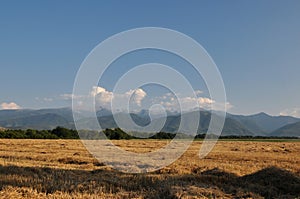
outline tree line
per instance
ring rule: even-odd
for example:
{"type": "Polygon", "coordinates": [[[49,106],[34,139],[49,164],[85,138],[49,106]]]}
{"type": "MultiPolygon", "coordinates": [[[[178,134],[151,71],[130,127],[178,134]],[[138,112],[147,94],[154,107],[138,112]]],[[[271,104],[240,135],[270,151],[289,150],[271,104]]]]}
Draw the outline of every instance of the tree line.
{"type": "MultiPolygon", "coordinates": [[[[132,139],[172,139],[176,136],[176,138],[194,138],[186,134],[178,133],[177,134],[173,133],[159,132],[154,134],[135,132],[130,132],[128,133],[119,128],[107,129],[103,130],[101,133],[96,131],[91,131],[85,130],[79,131],[62,127],[57,127],[51,130],[36,130],[32,129],[22,130],[21,129],[17,130],[9,129],[0,131],[0,138],[19,139],[81,139],[103,139],[105,138],[113,140],[132,139]],[[141,135],[143,136],[136,136],[141,135]]],[[[296,137],[280,137],[258,136],[243,136],[231,135],[229,136],[220,136],[219,139],[300,139],[296,137]]],[[[199,134],[195,136],[195,139],[203,139],[206,137],[206,134],[199,134]]],[[[219,138],[215,135],[211,134],[207,136],[209,138],[219,138]]]]}
{"type": "Polygon", "coordinates": [[[56,127],[55,129],[49,130],[37,130],[33,129],[21,130],[22,129],[15,130],[11,129],[5,130],[0,132],[0,138],[22,139],[79,139],[78,132],[75,130],[65,128],[61,127],[56,127]]]}
{"type": "MultiPolygon", "coordinates": [[[[108,129],[103,130],[102,133],[95,131],[91,131],[85,130],[79,131],[62,127],[56,127],[55,129],[49,130],[41,130],[29,129],[25,130],[17,129],[19,130],[8,129],[0,132],[0,138],[19,139],[81,139],[104,139],[104,134],[107,139],[115,140],[128,139],[135,139],[140,138],[135,136],[134,137],[134,133],[127,133],[120,128],[108,129]]],[[[173,139],[176,134],[171,133],[159,132],[159,133],[152,135],[147,136],[147,138],[154,139],[173,139]]]]}

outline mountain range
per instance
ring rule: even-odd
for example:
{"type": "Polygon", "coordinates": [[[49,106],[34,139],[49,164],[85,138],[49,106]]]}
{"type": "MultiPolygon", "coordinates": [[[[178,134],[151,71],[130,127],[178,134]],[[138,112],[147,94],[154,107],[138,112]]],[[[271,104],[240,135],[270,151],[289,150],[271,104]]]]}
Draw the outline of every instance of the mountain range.
{"type": "MultiPolygon", "coordinates": [[[[260,113],[252,115],[236,115],[227,113],[223,130],[221,135],[238,135],[243,136],[247,135],[256,136],[291,136],[300,137],[300,118],[297,118],[289,116],[272,116],[265,113],[260,113]]],[[[11,129],[52,129],[58,126],[69,128],[75,128],[72,110],[69,108],[58,108],[54,109],[47,109],[33,110],[29,109],[11,110],[0,110],[0,128],[11,129]]],[[[181,115],[176,112],[167,112],[166,120],[164,125],[161,129],[161,131],[174,133],[178,130],[181,119],[184,116],[187,120],[186,124],[183,125],[188,133],[189,127],[193,123],[194,115],[198,111],[200,112],[200,118],[197,133],[206,133],[209,125],[212,114],[215,114],[216,118],[219,119],[218,113],[203,110],[195,110],[193,111],[184,113],[181,115]]],[[[162,119],[160,114],[152,114],[150,119],[148,110],[142,110],[139,112],[131,113],[130,116],[135,123],[140,126],[146,126],[151,123],[151,126],[156,127],[160,127],[162,119]]],[[[110,110],[101,107],[96,113],[99,123],[103,129],[108,128],[116,128],[118,126],[110,110]]],[[[78,115],[79,120],[77,122],[87,129],[94,130],[98,128],[93,123],[91,119],[92,114],[88,112],[79,112],[78,115]]],[[[121,112],[116,114],[126,126],[127,121],[124,113],[121,112]]],[[[128,129],[132,128],[129,124],[128,129]]]]}

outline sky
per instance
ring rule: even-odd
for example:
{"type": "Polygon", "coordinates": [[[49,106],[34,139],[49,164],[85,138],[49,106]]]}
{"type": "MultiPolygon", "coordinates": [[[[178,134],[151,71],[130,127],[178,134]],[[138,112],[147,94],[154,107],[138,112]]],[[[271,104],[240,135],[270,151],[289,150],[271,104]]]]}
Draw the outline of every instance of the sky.
{"type": "MultiPolygon", "coordinates": [[[[222,76],[226,91],[229,112],[239,114],[252,114],[260,112],[265,112],[274,115],[284,114],[300,117],[300,11],[300,1],[295,0],[283,1],[273,0],[253,1],[142,1],[18,1],[1,1],[0,12],[0,109],[27,108],[47,108],[71,106],[70,97],[72,93],[74,81],[80,65],[93,48],[109,37],[120,32],[135,28],[148,27],[160,27],[172,29],[183,33],[194,39],[204,47],[216,64],[222,76]]],[[[209,94],[202,78],[194,74],[193,70],[183,61],[167,53],[154,51],[132,53],[112,65],[94,90],[99,99],[100,105],[105,102],[105,98],[111,94],[115,83],[122,74],[138,63],[160,62],[171,65],[186,77],[197,91],[202,94],[196,99],[203,102],[203,106],[212,103],[209,99],[209,94]]],[[[167,89],[158,89],[153,86],[146,86],[135,92],[127,91],[133,95],[133,100],[138,106],[146,96],[161,100],[170,100],[167,89]]],[[[166,101],[165,105],[172,101],[166,101]]]]}

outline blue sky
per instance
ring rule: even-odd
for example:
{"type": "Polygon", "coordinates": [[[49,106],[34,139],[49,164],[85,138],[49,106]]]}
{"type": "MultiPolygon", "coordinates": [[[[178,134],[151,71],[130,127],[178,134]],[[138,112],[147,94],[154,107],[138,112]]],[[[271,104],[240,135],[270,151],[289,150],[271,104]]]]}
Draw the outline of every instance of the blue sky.
{"type": "MultiPolygon", "coordinates": [[[[95,46],[110,36],[119,32],[134,28],[151,26],[169,28],[179,31],[193,38],[205,48],[218,66],[224,80],[228,101],[233,106],[228,112],[246,114],[250,114],[263,111],[277,116],[281,113],[300,116],[300,94],[299,90],[300,82],[300,1],[260,1],[144,1],[48,1],[1,1],[0,12],[0,64],[1,70],[0,91],[0,104],[13,102],[24,108],[37,108],[70,106],[70,101],[63,99],[62,95],[72,93],[74,79],[82,61],[95,46]]],[[[206,98],[205,88],[193,73],[182,65],[180,69],[199,90],[203,90],[206,98]]],[[[171,64],[180,64],[180,61],[176,62],[169,56],[154,56],[155,52],[151,57],[156,61],[165,61],[171,64]]],[[[108,76],[102,86],[111,91],[114,82],[108,76]]],[[[120,74],[121,64],[111,68],[110,74],[120,74]]],[[[149,55],[143,60],[139,55],[138,62],[150,62],[149,55]]]]}

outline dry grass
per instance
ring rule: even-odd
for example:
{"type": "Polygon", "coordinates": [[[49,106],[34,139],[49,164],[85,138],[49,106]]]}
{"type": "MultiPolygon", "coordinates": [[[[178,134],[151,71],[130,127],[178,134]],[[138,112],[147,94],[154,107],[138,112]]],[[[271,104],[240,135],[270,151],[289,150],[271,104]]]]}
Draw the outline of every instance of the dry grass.
{"type": "MultiPolygon", "coordinates": [[[[205,159],[199,160],[198,152],[201,145],[201,141],[194,142],[187,152],[173,164],[156,172],[144,174],[126,174],[115,171],[94,159],[86,150],[79,140],[0,140],[0,198],[264,198],[295,198],[300,197],[300,142],[251,142],[225,141],[219,142],[211,153],[205,159]]],[[[155,150],[167,144],[169,141],[145,140],[112,141],[117,145],[127,150],[137,152],[147,152],[155,150]]]]}

